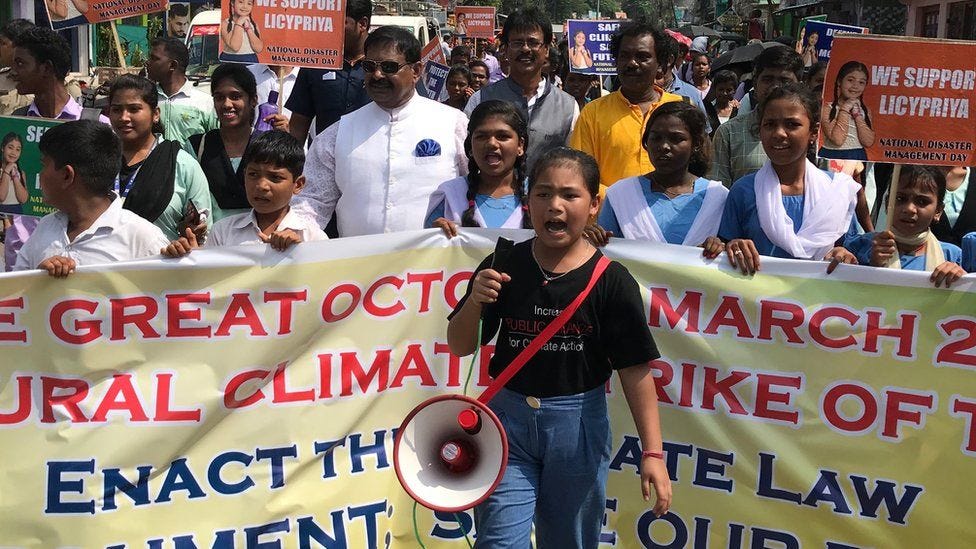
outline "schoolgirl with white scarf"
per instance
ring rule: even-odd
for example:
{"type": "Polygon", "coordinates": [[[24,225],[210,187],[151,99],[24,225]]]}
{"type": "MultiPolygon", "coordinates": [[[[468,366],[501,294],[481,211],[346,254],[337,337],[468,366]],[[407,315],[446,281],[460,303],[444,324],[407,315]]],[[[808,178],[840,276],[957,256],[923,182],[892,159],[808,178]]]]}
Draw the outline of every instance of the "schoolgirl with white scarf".
{"type": "Polygon", "coordinates": [[[716,236],[728,191],[720,182],[708,180],[698,176],[707,172],[711,150],[705,118],[700,110],[686,102],[670,102],[659,106],[649,118],[641,141],[655,170],[645,175],[626,178],[617,182],[609,188],[596,225],[588,228],[586,234],[589,240],[598,245],[606,245],[610,236],[705,248],[704,256],[713,258],[724,249],[716,236]]]}
{"type": "Polygon", "coordinates": [[[771,90],[759,108],[759,131],[764,150],[769,158],[760,170],[737,181],[730,190],[718,235],[726,243],[726,250],[730,263],[747,275],[759,271],[761,255],[788,258],[831,261],[830,271],[839,263],[856,263],[855,255],[836,243],[856,228],[852,223],[859,186],[851,177],[841,173],[831,174],[820,170],[806,159],[807,148],[817,139],[819,103],[804,86],[792,83],[771,90]]]}

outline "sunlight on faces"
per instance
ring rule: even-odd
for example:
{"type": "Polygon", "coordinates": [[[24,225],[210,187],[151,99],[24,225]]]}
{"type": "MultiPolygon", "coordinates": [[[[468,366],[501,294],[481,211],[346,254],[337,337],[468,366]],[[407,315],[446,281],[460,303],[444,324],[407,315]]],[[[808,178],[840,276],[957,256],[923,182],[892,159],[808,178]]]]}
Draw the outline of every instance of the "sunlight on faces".
{"type": "Polygon", "coordinates": [[[588,220],[599,211],[599,197],[591,194],[582,175],[574,162],[570,161],[551,166],[540,173],[537,181],[529,192],[528,207],[531,221],[537,235],[539,244],[549,248],[566,248],[576,243],[580,238],[588,220]]]}
{"type": "Polygon", "coordinates": [[[212,92],[214,107],[220,126],[227,128],[239,127],[243,125],[250,125],[257,102],[257,98],[250,96],[230,78],[224,78],[213,87],[212,92]]]}
{"type": "Polygon", "coordinates": [[[765,108],[760,125],[760,137],[764,151],[773,165],[784,166],[805,159],[808,147],[817,137],[818,124],[810,120],[808,113],[799,100],[790,98],[772,100],[765,108]]]}
{"type": "Polygon", "coordinates": [[[895,198],[894,216],[892,220],[892,226],[902,234],[910,235],[923,232],[940,219],[943,211],[943,205],[939,203],[937,190],[935,182],[927,178],[916,178],[912,180],[905,178],[900,178],[895,198]]]}
{"type": "Polygon", "coordinates": [[[679,118],[675,116],[663,116],[656,119],[648,131],[647,140],[643,144],[656,171],[666,175],[686,170],[691,157],[694,146],[693,139],[685,123],[679,118]]]}
{"type": "Polygon", "coordinates": [[[625,95],[640,95],[660,77],[662,69],[660,61],[656,58],[654,37],[650,34],[642,34],[644,35],[624,37],[621,41],[616,61],[617,72],[620,79],[620,86],[622,91],[626,91],[625,95]]]}
{"type": "Polygon", "coordinates": [[[152,131],[153,124],[159,120],[159,108],[153,109],[144,101],[140,92],[134,89],[122,89],[112,95],[109,110],[109,117],[111,125],[121,141],[125,143],[137,141],[146,138],[152,131]]]}
{"type": "Polygon", "coordinates": [[[276,214],[288,206],[293,196],[299,193],[304,186],[305,182],[304,176],[294,177],[288,169],[269,163],[249,162],[245,170],[245,191],[249,202],[257,215],[269,215],[276,214]]]}
{"type": "Polygon", "coordinates": [[[512,74],[528,76],[540,73],[548,60],[549,50],[548,45],[544,41],[544,32],[537,27],[535,29],[529,30],[520,29],[514,30],[508,38],[508,43],[505,48],[506,55],[509,62],[509,69],[512,74]]]}
{"type": "Polygon", "coordinates": [[[512,171],[518,157],[524,154],[524,142],[510,126],[497,116],[492,116],[485,119],[484,123],[477,127],[472,134],[471,141],[472,155],[480,171],[485,175],[495,177],[504,175],[512,171]]]}
{"type": "Polygon", "coordinates": [[[366,71],[366,88],[369,96],[380,107],[390,109],[399,107],[407,103],[414,93],[414,87],[421,74],[421,63],[407,64],[404,54],[397,50],[395,43],[374,43],[366,54],[366,59],[379,63],[390,61],[403,66],[394,74],[384,74],[378,65],[373,72],[366,71]]]}

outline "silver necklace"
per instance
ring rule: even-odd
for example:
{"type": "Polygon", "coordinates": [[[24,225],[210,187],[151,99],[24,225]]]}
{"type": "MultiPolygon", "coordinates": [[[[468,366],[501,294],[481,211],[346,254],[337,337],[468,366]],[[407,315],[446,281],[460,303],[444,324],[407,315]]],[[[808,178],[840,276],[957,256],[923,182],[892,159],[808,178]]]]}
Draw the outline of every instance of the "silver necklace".
{"type": "Polygon", "coordinates": [[[536,255],[535,248],[535,241],[533,241],[531,248],[531,254],[544,280],[543,281],[542,286],[546,286],[551,282],[561,278],[572,272],[584,264],[589,258],[585,258],[574,267],[560,274],[551,275],[544,269],[542,267],[536,255]]]}

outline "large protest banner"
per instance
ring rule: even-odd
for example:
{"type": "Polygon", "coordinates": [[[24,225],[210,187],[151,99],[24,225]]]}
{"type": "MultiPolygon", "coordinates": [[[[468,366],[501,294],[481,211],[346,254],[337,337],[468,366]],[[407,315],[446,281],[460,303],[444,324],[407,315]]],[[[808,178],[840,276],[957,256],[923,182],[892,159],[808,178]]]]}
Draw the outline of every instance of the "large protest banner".
{"type": "Polygon", "coordinates": [[[248,0],[221,2],[220,48],[220,61],[337,69],[343,67],[344,3],[336,0],[248,0]]]}
{"type": "MultiPolygon", "coordinates": [[[[415,547],[411,502],[396,482],[391,455],[394,430],[413,406],[436,394],[463,390],[468,363],[448,354],[445,317],[462,293],[471,271],[491,249],[496,231],[465,231],[451,242],[433,230],[301,245],[285,256],[260,245],[194,253],[180,261],[147,260],[101,268],[82,268],[65,281],[34,273],[0,275],[0,350],[5,368],[0,379],[0,547],[170,548],[415,547]]],[[[613,439],[604,541],[616,547],[820,547],[972,547],[976,540],[967,475],[976,457],[976,351],[976,287],[967,276],[955,290],[931,289],[925,273],[842,266],[827,278],[824,263],[764,259],[761,274],[744,278],[721,261],[705,262],[697,249],[616,240],[605,251],[628,267],[642,286],[649,324],[664,355],[654,366],[659,382],[666,460],[676,487],[672,512],[656,521],[638,488],[639,443],[616,378],[610,386],[613,439]]],[[[417,527],[427,547],[461,547],[473,515],[436,514],[420,508],[417,527]]],[[[483,359],[473,375],[471,395],[478,395],[487,382],[483,359]]],[[[505,232],[519,240],[529,232],[505,232]]]]}
{"type": "Polygon", "coordinates": [[[805,66],[809,67],[819,61],[827,62],[830,58],[830,53],[834,35],[839,32],[843,32],[859,34],[869,34],[869,29],[865,27],[839,24],[807,19],[801,28],[796,48],[803,58],[805,66]]]}
{"type": "Polygon", "coordinates": [[[830,63],[825,78],[819,156],[829,158],[937,165],[971,165],[975,163],[976,126],[972,122],[971,107],[976,95],[976,71],[971,60],[976,53],[976,43],[972,42],[883,36],[842,34],[833,38],[830,63]]]}
{"type": "Polygon", "coordinates": [[[617,71],[614,57],[610,51],[610,44],[613,35],[623,22],[619,20],[567,20],[566,24],[569,49],[569,59],[571,72],[600,75],[606,74],[615,75],[617,71]]]}
{"type": "Polygon", "coordinates": [[[38,146],[40,138],[46,130],[63,122],[44,119],[35,117],[0,117],[0,213],[42,216],[55,210],[44,203],[39,182],[39,175],[41,171],[41,154],[38,146]]]}
{"type": "Polygon", "coordinates": [[[44,3],[52,28],[56,30],[135,16],[148,13],[163,11],[167,9],[168,0],[46,0],[44,3]]]}
{"type": "Polygon", "coordinates": [[[493,39],[495,26],[495,8],[482,6],[457,6],[454,11],[455,19],[455,27],[456,33],[466,38],[483,39],[493,39]]]}

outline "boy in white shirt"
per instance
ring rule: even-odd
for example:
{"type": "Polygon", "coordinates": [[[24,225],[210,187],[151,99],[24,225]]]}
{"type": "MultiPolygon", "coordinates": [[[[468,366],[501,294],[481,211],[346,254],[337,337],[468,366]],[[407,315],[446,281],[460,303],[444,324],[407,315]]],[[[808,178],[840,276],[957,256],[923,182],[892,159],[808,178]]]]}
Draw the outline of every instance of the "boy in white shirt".
{"type": "MultiPolygon", "coordinates": [[[[214,224],[206,242],[206,247],[245,245],[266,243],[276,250],[283,251],[293,244],[327,239],[325,233],[317,226],[306,223],[303,219],[291,212],[290,205],[291,198],[300,192],[306,182],[303,173],[305,156],[302,145],[286,131],[272,130],[252,140],[245,152],[243,159],[245,179],[245,191],[252,211],[223,218],[214,224]]],[[[192,231],[187,231],[183,237],[173,241],[160,252],[168,257],[182,257],[199,246],[192,231]]]]}
{"type": "Polygon", "coordinates": [[[52,276],[62,278],[72,274],[77,266],[110,263],[157,255],[160,245],[167,244],[163,232],[150,222],[123,208],[123,200],[113,191],[122,158],[120,142],[109,126],[93,120],[79,120],[53,127],[45,132],[39,142],[42,167],[39,180],[44,202],[60,210],[41,219],[36,230],[19,251],[13,270],[43,269],[52,276]]]}

